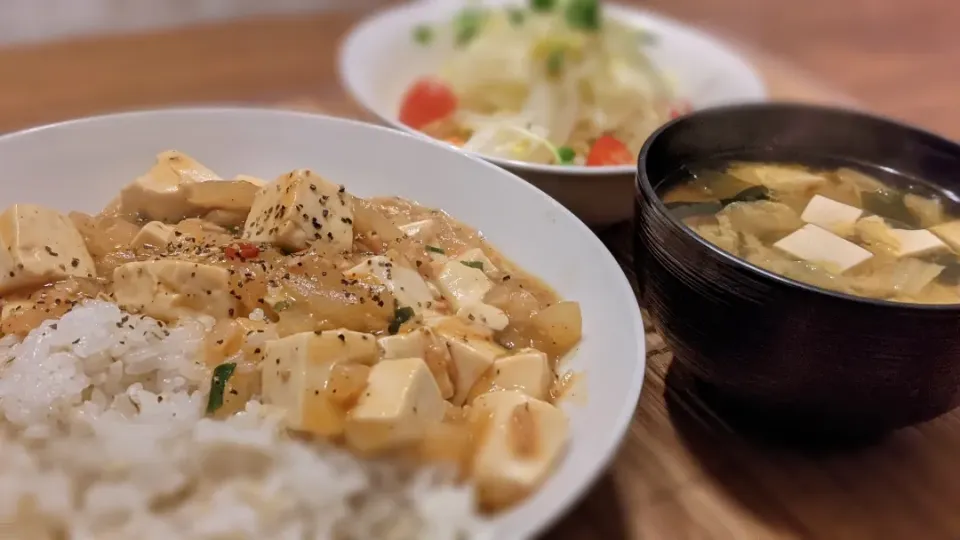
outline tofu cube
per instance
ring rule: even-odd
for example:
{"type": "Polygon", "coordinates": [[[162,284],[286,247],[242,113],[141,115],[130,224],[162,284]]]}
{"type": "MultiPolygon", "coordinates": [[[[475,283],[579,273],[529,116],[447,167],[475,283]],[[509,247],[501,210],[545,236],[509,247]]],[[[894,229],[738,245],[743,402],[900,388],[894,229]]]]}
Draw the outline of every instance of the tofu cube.
{"type": "Polygon", "coordinates": [[[540,400],[548,400],[550,387],[554,377],[546,353],[532,349],[526,349],[516,354],[495,360],[493,364],[493,387],[502,390],[518,390],[532,398],[540,400]]]}
{"type": "Polygon", "coordinates": [[[466,401],[472,388],[492,367],[496,359],[506,356],[507,350],[493,342],[488,340],[462,336],[454,338],[440,335],[445,338],[454,368],[453,373],[453,380],[454,394],[450,401],[455,405],[463,405],[466,401]]]}
{"type": "Polygon", "coordinates": [[[481,303],[487,293],[493,287],[493,283],[482,270],[466,265],[463,261],[451,260],[442,265],[442,269],[437,278],[437,285],[444,297],[458,310],[465,307],[481,303]]]}
{"type": "Polygon", "coordinates": [[[871,252],[828,231],[813,224],[809,224],[775,243],[774,247],[794,257],[814,264],[821,265],[826,269],[835,273],[842,273],[864,262],[874,256],[871,252]]]}
{"type": "Polygon", "coordinates": [[[378,363],[370,371],[367,388],[348,415],[345,427],[345,437],[349,446],[363,453],[374,453],[406,445],[415,442],[431,426],[442,421],[447,408],[432,374],[422,358],[407,358],[378,363]]]}
{"type": "Polygon", "coordinates": [[[896,252],[897,257],[901,257],[918,256],[938,251],[947,249],[947,245],[935,234],[925,229],[912,230],[896,229],[891,229],[890,233],[897,239],[899,246],[896,252]]]}
{"type": "Polygon", "coordinates": [[[802,220],[828,230],[832,230],[853,227],[864,211],[860,209],[820,195],[815,195],[808,204],[801,215],[802,220]]]}
{"type": "Polygon", "coordinates": [[[344,273],[351,278],[368,275],[372,276],[389,289],[401,306],[410,307],[419,313],[429,308],[433,302],[433,295],[427,284],[416,270],[398,264],[393,259],[383,256],[373,256],[344,273]]]}
{"type": "Polygon", "coordinates": [[[460,308],[457,312],[457,316],[472,323],[481,324],[495,331],[501,331],[509,325],[509,319],[505,312],[493,306],[483,303],[477,303],[460,308]]]}
{"type": "Polygon", "coordinates": [[[436,224],[434,220],[430,219],[424,220],[413,222],[399,226],[399,228],[406,236],[418,239],[423,242],[431,242],[435,237],[436,224]]]}
{"type": "Polygon", "coordinates": [[[320,332],[305,332],[270,341],[263,345],[261,375],[262,395],[264,403],[284,409],[286,427],[329,437],[341,434],[344,428],[345,412],[333,401],[325,390],[335,364],[350,363],[369,365],[375,363],[377,352],[375,339],[372,335],[342,329],[320,332]]]}
{"type": "Polygon", "coordinates": [[[499,270],[480,248],[473,248],[457,256],[454,260],[475,264],[477,264],[482,267],[482,271],[490,277],[494,277],[498,274],[499,270]]]}
{"type": "Polygon", "coordinates": [[[480,433],[479,442],[471,465],[479,502],[483,508],[493,510],[500,509],[520,501],[538,487],[549,475],[561,458],[569,437],[569,423],[564,413],[549,403],[532,398],[519,391],[496,391],[479,396],[472,405],[470,419],[480,433]]]}
{"type": "Polygon", "coordinates": [[[0,214],[0,295],[18,289],[36,287],[68,277],[96,277],[96,269],[83,238],[72,221],[67,217],[54,210],[31,204],[15,204],[0,214]]]}
{"type": "Polygon", "coordinates": [[[239,302],[230,293],[230,274],[227,268],[173,259],[129,262],[116,268],[113,275],[113,295],[122,309],[141,313],[164,321],[173,322],[181,318],[204,314],[220,319],[239,317],[239,302]]]}
{"type": "Polygon", "coordinates": [[[426,349],[426,342],[423,331],[419,329],[414,331],[403,334],[393,335],[380,337],[377,341],[383,359],[414,358],[422,358],[426,349]]]}
{"type": "Polygon", "coordinates": [[[147,246],[164,247],[175,239],[176,228],[158,221],[153,221],[144,225],[133,239],[131,247],[140,248],[147,246]]]}
{"type": "Polygon", "coordinates": [[[147,219],[174,223],[192,215],[197,211],[188,201],[185,186],[192,183],[220,180],[219,176],[186,154],[175,151],[167,151],[158,155],[154,166],[144,175],[135,180],[120,192],[120,208],[123,213],[129,215],[137,215],[147,219]]]}
{"type": "Polygon", "coordinates": [[[301,251],[315,244],[330,245],[337,249],[346,250],[351,248],[353,241],[353,212],[352,203],[344,188],[328,181],[308,170],[296,170],[278,178],[261,189],[256,196],[244,226],[243,239],[255,242],[271,243],[290,251],[301,251]]]}

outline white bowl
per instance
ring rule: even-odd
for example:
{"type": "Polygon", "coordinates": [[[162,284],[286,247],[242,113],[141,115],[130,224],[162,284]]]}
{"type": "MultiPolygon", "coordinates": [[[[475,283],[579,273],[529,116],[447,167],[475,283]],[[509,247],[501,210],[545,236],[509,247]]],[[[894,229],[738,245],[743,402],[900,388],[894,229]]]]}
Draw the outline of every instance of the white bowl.
{"type": "Polygon", "coordinates": [[[585,373],[583,398],[564,404],[571,417],[572,435],[570,449],[561,465],[545,486],[525,503],[495,519],[495,538],[526,538],[543,529],[577,500],[610,461],[631,419],[641,390],[645,363],[644,333],[639,309],[624,274],[603,244],[576,218],[544,193],[497,167],[436,144],[376,126],[303,113],[249,109],[175,109],[103,116],[51,125],[0,137],[0,161],[5,181],[0,184],[0,201],[37,203],[63,210],[97,211],[116,195],[119,189],[148,168],[158,152],[168,149],[183,150],[226,177],[240,172],[270,179],[295,168],[312,168],[361,196],[398,195],[447,211],[464,222],[481,230],[506,256],[552,285],[563,297],[581,302],[585,337],[566,367],[585,373]]]}
{"type": "MultiPolygon", "coordinates": [[[[418,78],[436,73],[443,62],[454,51],[436,46],[420,46],[412,38],[412,31],[419,24],[446,24],[465,3],[453,0],[423,0],[377,13],[360,23],[343,42],[339,56],[339,69],[342,82],[355,101],[388,125],[421,136],[426,136],[400,123],[397,116],[404,91],[418,78]]],[[[657,35],[657,43],[647,50],[653,62],[675,80],[678,93],[697,109],[729,104],[765,100],[767,95],[764,83],[756,71],[734,51],[705,33],[654,13],[614,4],[605,4],[605,14],[657,35]]],[[[485,158],[518,174],[556,198],[590,225],[605,225],[631,218],[633,209],[635,165],[600,167],[541,165],[495,158],[485,158]]],[[[485,5],[516,5],[519,0],[486,0],[485,5]]]]}

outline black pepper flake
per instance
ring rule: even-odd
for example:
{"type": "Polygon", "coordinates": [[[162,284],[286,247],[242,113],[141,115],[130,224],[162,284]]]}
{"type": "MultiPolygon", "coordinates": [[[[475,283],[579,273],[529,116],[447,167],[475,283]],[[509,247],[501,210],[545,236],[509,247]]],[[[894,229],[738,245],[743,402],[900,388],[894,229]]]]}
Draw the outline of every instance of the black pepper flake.
{"type": "Polygon", "coordinates": [[[340,333],[342,334],[338,334],[337,336],[340,341],[345,343],[346,339],[344,334],[340,333]]]}
{"type": "Polygon", "coordinates": [[[257,347],[259,348],[255,348],[254,351],[255,354],[259,354],[261,352],[261,348],[257,347]]]}
{"type": "Polygon", "coordinates": [[[79,266],[80,262],[81,261],[77,258],[73,258],[71,261],[71,265],[73,268],[77,268],[79,266]]]}
{"type": "Polygon", "coordinates": [[[50,255],[55,257],[60,255],[56,252],[49,246],[44,246],[45,251],[50,255]]]}

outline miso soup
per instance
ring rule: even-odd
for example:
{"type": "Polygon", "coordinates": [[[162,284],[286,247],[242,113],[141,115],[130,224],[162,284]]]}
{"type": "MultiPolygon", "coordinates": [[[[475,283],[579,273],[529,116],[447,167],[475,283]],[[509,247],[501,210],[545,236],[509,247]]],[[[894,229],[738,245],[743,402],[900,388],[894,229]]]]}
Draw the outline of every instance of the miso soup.
{"type": "Polygon", "coordinates": [[[864,297],[910,303],[939,304],[960,303],[960,221],[956,202],[921,182],[894,182],[889,178],[846,167],[817,168],[794,164],[734,162],[687,168],[660,185],[659,194],[669,210],[705,240],[730,253],[768,271],[815,286],[864,297]]]}

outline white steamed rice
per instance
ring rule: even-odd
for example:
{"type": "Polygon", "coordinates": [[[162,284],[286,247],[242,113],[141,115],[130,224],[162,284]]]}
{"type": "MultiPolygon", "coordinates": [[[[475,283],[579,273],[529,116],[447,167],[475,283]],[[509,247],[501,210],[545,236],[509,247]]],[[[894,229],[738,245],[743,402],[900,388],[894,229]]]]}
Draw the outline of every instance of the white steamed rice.
{"type": "Polygon", "coordinates": [[[294,540],[313,539],[453,540],[482,538],[484,527],[473,511],[474,503],[470,488],[451,486],[429,471],[410,476],[393,465],[364,463],[340,451],[285,437],[275,411],[251,401],[245,411],[224,421],[203,418],[209,384],[207,371],[197,362],[197,352],[212,321],[194,319],[169,328],[150,318],[127,315],[108,302],[90,300],[56,321],[48,321],[21,341],[11,335],[0,340],[0,538],[93,540],[246,539],[294,540]]]}

